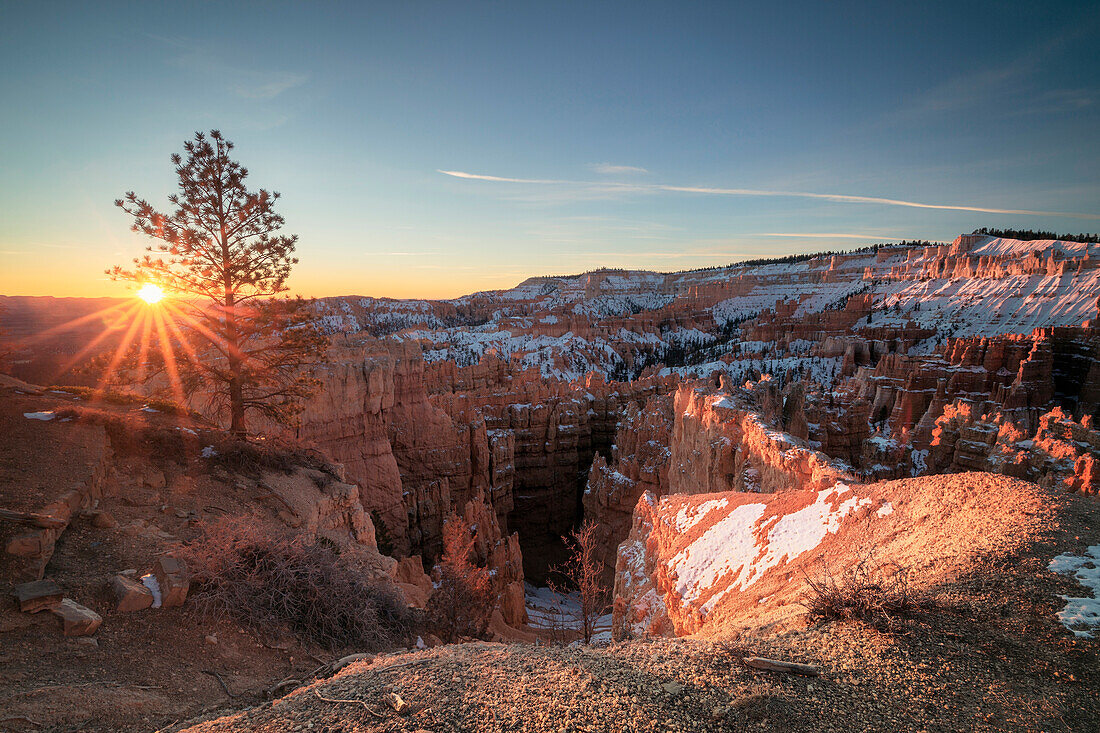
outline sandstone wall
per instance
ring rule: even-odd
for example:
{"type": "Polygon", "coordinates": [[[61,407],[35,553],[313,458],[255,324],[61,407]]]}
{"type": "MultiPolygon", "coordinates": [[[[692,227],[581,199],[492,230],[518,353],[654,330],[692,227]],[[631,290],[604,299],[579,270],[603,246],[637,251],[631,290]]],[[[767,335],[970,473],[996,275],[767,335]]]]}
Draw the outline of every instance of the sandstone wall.
{"type": "Polygon", "coordinates": [[[598,454],[592,462],[583,496],[584,517],[598,523],[598,556],[605,568],[605,579],[611,581],[614,574],[616,550],[629,531],[633,509],[641,495],[648,491],[659,497],[668,493],[668,468],[671,451],[669,447],[674,420],[672,394],[649,397],[642,409],[634,403],[628,403],[622,414],[609,460],[598,454]]]}
{"type": "Polygon", "coordinates": [[[766,426],[756,413],[739,404],[733,397],[705,388],[683,385],[677,391],[674,404],[675,423],[671,443],[671,460],[669,470],[669,492],[675,494],[695,494],[722,491],[748,491],[768,493],[790,489],[824,488],[842,480],[851,480],[852,476],[845,466],[808,447],[800,440],[766,426]]]}

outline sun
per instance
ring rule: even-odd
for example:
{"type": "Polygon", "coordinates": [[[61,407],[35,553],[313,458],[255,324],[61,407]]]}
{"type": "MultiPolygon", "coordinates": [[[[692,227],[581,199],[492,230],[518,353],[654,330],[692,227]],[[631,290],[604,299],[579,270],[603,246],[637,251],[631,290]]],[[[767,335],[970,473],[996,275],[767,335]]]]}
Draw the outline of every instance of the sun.
{"type": "Polygon", "coordinates": [[[148,304],[155,304],[162,300],[165,294],[163,290],[158,285],[151,283],[144,283],[135,295],[148,304]]]}

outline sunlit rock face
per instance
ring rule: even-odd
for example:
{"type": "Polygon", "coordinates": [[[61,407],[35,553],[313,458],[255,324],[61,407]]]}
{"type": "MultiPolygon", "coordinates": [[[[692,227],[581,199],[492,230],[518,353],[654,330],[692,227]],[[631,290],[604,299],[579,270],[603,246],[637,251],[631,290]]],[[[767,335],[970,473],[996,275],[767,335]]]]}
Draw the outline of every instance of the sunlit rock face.
{"type": "Polygon", "coordinates": [[[840,484],[819,490],[794,490],[768,494],[729,492],[688,495],[672,494],[660,499],[646,492],[638,502],[629,536],[619,548],[615,580],[615,623],[637,635],[684,635],[699,632],[721,635],[785,623],[804,613],[802,603],[810,590],[806,578],[820,578],[824,566],[839,577],[873,552],[877,562],[909,567],[911,588],[933,587],[946,578],[954,577],[985,551],[1018,541],[1042,522],[1041,515],[1049,505],[1049,494],[1034,484],[1002,476],[976,473],[918,478],[865,485],[840,484]]]}
{"type": "Polygon", "coordinates": [[[750,409],[732,395],[697,386],[684,385],[677,391],[674,404],[675,424],[671,442],[671,456],[669,470],[669,492],[676,494],[711,493],[715,491],[744,491],[768,493],[790,489],[816,489],[831,486],[838,481],[854,480],[847,466],[810,447],[791,435],[768,426],[757,412],[750,409]]]}

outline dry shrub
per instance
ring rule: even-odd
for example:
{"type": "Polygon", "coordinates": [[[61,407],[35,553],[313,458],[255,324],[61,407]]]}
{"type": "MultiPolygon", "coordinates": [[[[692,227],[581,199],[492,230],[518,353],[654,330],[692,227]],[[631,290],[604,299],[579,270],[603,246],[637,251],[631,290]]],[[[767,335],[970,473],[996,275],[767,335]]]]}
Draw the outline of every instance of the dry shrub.
{"type": "Polygon", "coordinates": [[[273,535],[254,517],[224,517],[205,524],[199,537],[177,553],[187,563],[193,577],[193,589],[188,601],[199,613],[212,618],[228,616],[262,631],[279,626],[332,649],[350,646],[379,649],[405,642],[413,624],[407,607],[390,587],[371,584],[344,562],[328,543],[283,535],[273,535]]]}
{"type": "Polygon", "coordinates": [[[307,468],[316,470],[335,479],[337,470],[319,451],[271,439],[261,439],[245,440],[224,434],[210,442],[215,452],[208,460],[211,465],[220,466],[233,473],[249,475],[256,478],[264,471],[273,471],[291,475],[297,468],[307,468]]]}
{"type": "Polygon", "coordinates": [[[437,576],[437,586],[430,599],[427,610],[428,623],[443,640],[449,642],[461,636],[480,637],[486,630],[492,609],[493,595],[488,571],[476,565],[472,558],[474,554],[474,538],[470,527],[454,513],[445,521],[443,533],[443,557],[433,571],[437,576]]]}
{"type": "Polygon", "coordinates": [[[877,563],[873,555],[867,554],[850,570],[838,576],[830,573],[826,565],[818,579],[805,578],[811,590],[803,603],[811,617],[829,620],[861,620],[877,626],[891,628],[898,620],[932,604],[932,599],[925,593],[914,591],[909,582],[910,568],[894,562],[877,563]]]}
{"type": "Polygon", "coordinates": [[[563,595],[570,588],[577,590],[580,606],[578,619],[585,644],[590,644],[595,631],[596,620],[607,611],[609,593],[602,576],[603,565],[596,557],[598,524],[590,520],[585,520],[580,527],[572,531],[565,541],[571,554],[563,565],[553,570],[565,580],[564,586],[548,580],[550,590],[563,595]]]}

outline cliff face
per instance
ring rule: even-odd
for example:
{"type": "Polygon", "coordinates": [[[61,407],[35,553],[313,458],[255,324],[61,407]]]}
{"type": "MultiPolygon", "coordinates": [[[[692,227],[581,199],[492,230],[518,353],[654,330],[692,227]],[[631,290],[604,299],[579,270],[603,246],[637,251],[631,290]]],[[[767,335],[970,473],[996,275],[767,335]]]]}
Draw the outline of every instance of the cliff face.
{"type": "Polygon", "coordinates": [[[474,529],[476,560],[479,566],[488,568],[490,572],[491,587],[505,623],[515,628],[528,622],[524,597],[524,576],[523,559],[518,535],[514,533],[510,535],[502,531],[497,521],[495,512],[481,493],[462,505],[460,515],[464,523],[474,529]]]}
{"type": "Polygon", "coordinates": [[[512,508],[512,484],[514,473],[514,437],[506,431],[489,431],[480,416],[458,421],[428,400],[422,356],[416,344],[358,337],[330,351],[328,362],[321,367],[322,390],[307,403],[297,435],[300,439],[315,445],[343,465],[349,479],[360,484],[363,506],[370,513],[377,512],[387,538],[397,555],[422,554],[433,561],[441,551],[442,523],[448,512],[482,492],[503,519],[512,508]]]}
{"type": "Polygon", "coordinates": [[[852,480],[852,476],[845,466],[814,450],[789,434],[768,427],[757,413],[749,409],[730,395],[684,384],[676,393],[674,405],[675,423],[671,441],[671,460],[669,470],[669,492],[676,494],[712,493],[716,491],[743,491],[769,493],[795,488],[814,489],[831,486],[839,481],[852,480]]]}
{"type": "Polygon", "coordinates": [[[909,568],[913,591],[953,577],[984,552],[1014,545],[1040,526],[1044,509],[1049,506],[1048,494],[1035,485],[1000,476],[967,474],[919,478],[852,487],[842,484],[818,491],[796,490],[767,495],[728,492],[688,496],[675,494],[659,499],[648,493],[638,503],[629,537],[619,548],[615,586],[615,620],[637,634],[682,635],[701,631],[716,634],[791,620],[805,610],[799,605],[809,591],[805,578],[821,577],[823,562],[837,578],[874,552],[875,561],[909,568]]]}
{"type": "Polygon", "coordinates": [[[317,371],[323,387],[305,406],[297,433],[299,439],[314,445],[343,466],[349,480],[359,485],[362,504],[367,513],[376,512],[397,553],[407,554],[411,547],[408,536],[408,519],[402,495],[402,481],[398,464],[390,446],[386,413],[394,407],[395,359],[382,344],[366,341],[356,346],[340,346],[330,349],[327,362],[317,371]]]}
{"type": "Polygon", "coordinates": [[[668,468],[671,451],[669,446],[674,421],[672,394],[649,397],[643,408],[629,402],[622,414],[609,461],[598,453],[593,461],[583,495],[584,516],[598,524],[598,557],[605,567],[605,579],[613,578],[617,546],[628,536],[633,508],[644,492],[660,497],[668,493],[668,468]]]}

